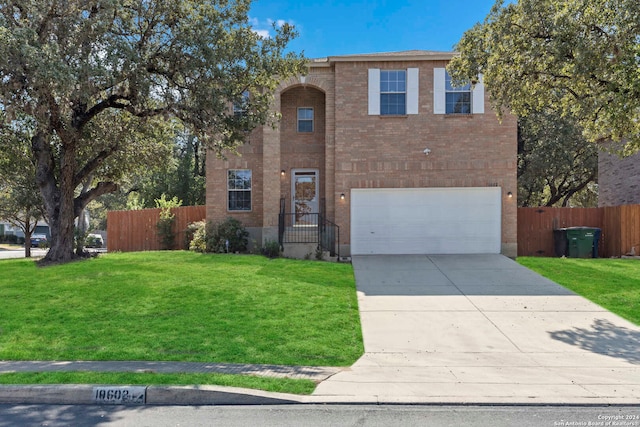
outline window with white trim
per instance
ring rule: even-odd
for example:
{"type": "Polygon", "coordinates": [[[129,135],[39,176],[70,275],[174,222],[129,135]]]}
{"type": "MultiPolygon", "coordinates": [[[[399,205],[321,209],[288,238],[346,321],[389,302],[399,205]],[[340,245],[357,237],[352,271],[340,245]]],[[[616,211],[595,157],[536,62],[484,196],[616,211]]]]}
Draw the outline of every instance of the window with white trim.
{"type": "Polygon", "coordinates": [[[314,112],[313,108],[307,107],[298,108],[297,119],[297,131],[301,133],[309,133],[313,132],[314,126],[313,122],[314,120],[314,112]]]}
{"type": "Polygon", "coordinates": [[[419,68],[409,68],[405,70],[392,70],[368,69],[368,115],[411,115],[418,114],[419,106],[419,96],[418,92],[419,68]]]}
{"type": "Polygon", "coordinates": [[[252,171],[247,169],[230,169],[228,172],[227,187],[228,185],[228,211],[251,211],[252,171]]]}
{"type": "Polygon", "coordinates": [[[448,72],[445,71],[445,82],[446,114],[471,114],[471,84],[469,83],[463,86],[453,86],[451,77],[448,72]]]}
{"type": "Polygon", "coordinates": [[[451,78],[445,68],[434,68],[434,114],[445,114],[449,115],[462,114],[484,114],[484,88],[482,75],[480,75],[478,80],[472,87],[471,83],[461,87],[454,87],[451,83],[451,78]]]}
{"type": "Polygon", "coordinates": [[[406,115],[406,70],[380,70],[380,115],[406,115]]]}

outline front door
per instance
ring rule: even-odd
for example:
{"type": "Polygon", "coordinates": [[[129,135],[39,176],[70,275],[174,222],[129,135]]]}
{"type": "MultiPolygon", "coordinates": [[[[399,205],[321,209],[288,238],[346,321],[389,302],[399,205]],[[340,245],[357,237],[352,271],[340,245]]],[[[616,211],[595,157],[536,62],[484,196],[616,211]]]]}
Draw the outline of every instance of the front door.
{"type": "Polygon", "coordinates": [[[292,204],[294,208],[295,217],[294,226],[316,226],[318,222],[319,204],[318,170],[312,169],[294,169],[292,172],[292,193],[293,197],[292,204]]]}

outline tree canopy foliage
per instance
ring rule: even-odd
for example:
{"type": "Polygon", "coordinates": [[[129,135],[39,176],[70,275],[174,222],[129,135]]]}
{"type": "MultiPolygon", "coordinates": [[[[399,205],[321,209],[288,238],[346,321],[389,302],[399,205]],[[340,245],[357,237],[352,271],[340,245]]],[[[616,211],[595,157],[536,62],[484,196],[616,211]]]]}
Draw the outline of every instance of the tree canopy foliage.
{"type": "Polygon", "coordinates": [[[449,69],[455,81],[474,80],[482,73],[493,104],[500,113],[506,108],[521,118],[534,111],[553,110],[564,116],[575,118],[588,140],[597,142],[610,140],[626,142],[629,149],[638,149],[640,144],[640,3],[636,0],[521,0],[506,5],[498,0],[483,23],[477,24],[463,35],[456,48],[462,54],[450,63],[449,69]]]}
{"type": "Polygon", "coordinates": [[[118,188],[118,179],[133,168],[160,162],[170,153],[176,122],[189,129],[201,141],[219,152],[235,149],[250,129],[270,121],[269,109],[272,93],[279,79],[304,72],[304,61],[300,55],[285,52],[286,45],[296,34],[291,26],[274,27],[274,37],[264,38],[252,30],[247,15],[251,0],[19,0],[0,0],[0,106],[6,115],[2,126],[13,126],[16,121],[28,117],[31,153],[36,166],[36,181],[42,195],[51,232],[51,248],[45,261],[64,262],[73,258],[73,221],[89,202],[118,188]],[[243,103],[243,114],[233,114],[232,103],[243,103]]]}
{"type": "Polygon", "coordinates": [[[591,190],[589,186],[597,180],[598,154],[598,147],[585,139],[575,121],[567,117],[561,117],[554,112],[547,110],[533,112],[519,120],[518,147],[518,206],[569,206],[570,201],[577,205],[590,197],[578,197],[590,195],[591,190]]]}

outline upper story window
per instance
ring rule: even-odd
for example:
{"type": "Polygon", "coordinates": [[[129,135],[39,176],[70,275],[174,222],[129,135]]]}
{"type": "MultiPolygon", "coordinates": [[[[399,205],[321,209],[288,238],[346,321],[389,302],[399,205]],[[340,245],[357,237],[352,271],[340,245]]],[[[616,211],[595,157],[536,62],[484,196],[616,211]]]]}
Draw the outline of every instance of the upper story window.
{"type": "Polygon", "coordinates": [[[228,171],[228,178],[227,182],[228,186],[228,211],[251,211],[252,171],[245,169],[232,169],[228,171]]]}
{"type": "Polygon", "coordinates": [[[249,93],[248,91],[244,91],[241,96],[241,98],[240,102],[237,102],[233,104],[233,112],[235,116],[243,116],[247,114],[247,108],[249,97],[249,93]]]}
{"type": "Polygon", "coordinates": [[[297,125],[297,131],[303,133],[309,133],[313,132],[314,128],[314,112],[313,108],[307,107],[298,108],[297,125]]]}
{"type": "Polygon", "coordinates": [[[380,70],[380,115],[406,115],[406,70],[380,70]]]}
{"type": "Polygon", "coordinates": [[[392,70],[368,69],[368,115],[411,115],[418,114],[419,106],[419,68],[409,68],[405,70],[392,70]]]}
{"type": "Polygon", "coordinates": [[[470,83],[460,87],[454,87],[451,83],[451,78],[445,68],[434,68],[434,114],[484,114],[484,86],[482,82],[482,77],[480,75],[477,83],[472,87],[470,83]]]}
{"type": "Polygon", "coordinates": [[[465,86],[454,87],[451,82],[451,76],[445,70],[446,114],[471,114],[471,86],[468,82],[465,86]]]}

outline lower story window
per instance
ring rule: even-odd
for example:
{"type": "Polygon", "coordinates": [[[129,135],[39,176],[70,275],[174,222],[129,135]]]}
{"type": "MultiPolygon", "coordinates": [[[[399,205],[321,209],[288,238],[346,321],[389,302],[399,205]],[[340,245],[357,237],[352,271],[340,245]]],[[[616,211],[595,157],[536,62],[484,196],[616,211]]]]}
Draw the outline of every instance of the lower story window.
{"type": "Polygon", "coordinates": [[[252,176],[251,170],[243,169],[234,169],[232,170],[228,170],[228,178],[227,182],[228,186],[228,211],[251,211],[251,174],[252,176]]]}

